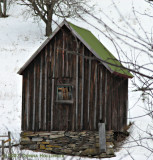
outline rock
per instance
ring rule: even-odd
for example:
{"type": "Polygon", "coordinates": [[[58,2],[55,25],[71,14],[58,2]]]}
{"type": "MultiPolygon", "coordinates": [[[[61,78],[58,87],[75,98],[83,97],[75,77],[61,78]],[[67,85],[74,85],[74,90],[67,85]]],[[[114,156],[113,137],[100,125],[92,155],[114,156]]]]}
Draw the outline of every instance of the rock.
{"type": "Polygon", "coordinates": [[[29,137],[24,137],[26,138],[21,138],[21,142],[26,141],[26,142],[30,142],[31,141],[29,137]]]}
{"type": "Polygon", "coordinates": [[[71,135],[70,132],[66,132],[63,134],[67,137],[69,137],[71,135]]]}
{"type": "Polygon", "coordinates": [[[50,143],[54,141],[52,140],[48,140],[47,138],[46,142],[50,142],[50,143]]]}
{"type": "Polygon", "coordinates": [[[29,149],[34,150],[38,149],[38,145],[36,143],[35,145],[31,145],[30,144],[29,149]]]}
{"type": "Polygon", "coordinates": [[[61,131],[52,131],[51,130],[50,135],[56,135],[61,131]]]}
{"type": "Polygon", "coordinates": [[[29,149],[29,145],[21,145],[20,148],[21,150],[25,149],[29,149]]]}
{"type": "Polygon", "coordinates": [[[107,149],[108,148],[113,148],[114,146],[115,145],[111,142],[106,142],[107,149]]]}
{"type": "Polygon", "coordinates": [[[73,132],[71,131],[67,133],[70,133],[68,134],[73,136],[77,135],[77,132],[73,132]]]}
{"type": "Polygon", "coordinates": [[[63,135],[50,135],[49,138],[53,139],[57,138],[64,137],[64,133],[63,135]]]}
{"type": "Polygon", "coordinates": [[[80,132],[79,135],[82,135],[80,136],[85,135],[86,135],[87,132],[83,131],[85,132],[80,132]]]}
{"type": "Polygon", "coordinates": [[[50,151],[54,150],[51,148],[46,148],[45,150],[50,151]]]}
{"type": "Polygon", "coordinates": [[[106,134],[113,135],[114,133],[114,131],[112,130],[110,130],[106,132],[106,134]]]}
{"type": "Polygon", "coordinates": [[[21,144],[19,145],[27,145],[36,144],[36,142],[28,141],[23,141],[19,143],[21,144]]]}
{"type": "Polygon", "coordinates": [[[114,150],[112,149],[107,149],[106,152],[106,154],[110,155],[114,155],[114,150]]]}
{"type": "Polygon", "coordinates": [[[67,154],[71,154],[72,152],[72,150],[68,149],[63,149],[62,152],[67,154]]]}
{"type": "Polygon", "coordinates": [[[106,158],[107,157],[106,153],[101,153],[99,156],[99,158],[106,158]]]}
{"type": "Polygon", "coordinates": [[[99,143],[96,143],[95,146],[97,148],[99,148],[99,143]]]}
{"type": "Polygon", "coordinates": [[[31,132],[29,131],[27,132],[21,132],[21,136],[25,136],[33,134],[35,132],[31,132]]]}
{"type": "Polygon", "coordinates": [[[44,141],[41,141],[43,142],[37,142],[40,144],[48,144],[49,146],[50,142],[46,141],[48,142],[44,141]]]}
{"type": "Polygon", "coordinates": [[[69,144],[68,147],[73,148],[77,147],[76,146],[75,144],[69,144]]]}
{"type": "Polygon", "coordinates": [[[64,135],[65,131],[60,131],[56,134],[60,135],[64,135]]]}
{"type": "Polygon", "coordinates": [[[43,150],[46,149],[45,145],[42,145],[41,143],[40,148],[41,149],[43,150]]]}
{"type": "Polygon", "coordinates": [[[40,136],[49,136],[51,134],[49,133],[43,132],[45,133],[42,132],[41,134],[41,132],[37,134],[40,136]]]}
{"type": "Polygon", "coordinates": [[[53,148],[51,147],[56,148],[60,148],[62,146],[52,145],[46,145],[47,148],[53,148]]]}
{"type": "Polygon", "coordinates": [[[74,139],[78,139],[80,137],[78,136],[74,136],[70,135],[70,137],[74,139]]]}
{"type": "Polygon", "coordinates": [[[99,150],[100,149],[90,148],[85,150],[79,155],[85,156],[90,155],[96,155],[100,153],[99,150]]]}
{"type": "Polygon", "coordinates": [[[32,141],[34,141],[38,142],[43,141],[43,138],[39,137],[34,137],[33,136],[32,141]]]}

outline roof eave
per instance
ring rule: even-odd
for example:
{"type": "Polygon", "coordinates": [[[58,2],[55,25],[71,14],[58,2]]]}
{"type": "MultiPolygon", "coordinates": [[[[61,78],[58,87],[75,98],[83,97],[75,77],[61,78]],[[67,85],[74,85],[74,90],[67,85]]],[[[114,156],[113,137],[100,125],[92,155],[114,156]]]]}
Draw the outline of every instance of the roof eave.
{"type": "Polygon", "coordinates": [[[126,78],[131,78],[131,79],[135,76],[130,75],[132,76],[126,74],[122,74],[118,72],[115,72],[114,70],[113,74],[114,74],[121,77],[126,78]]]}

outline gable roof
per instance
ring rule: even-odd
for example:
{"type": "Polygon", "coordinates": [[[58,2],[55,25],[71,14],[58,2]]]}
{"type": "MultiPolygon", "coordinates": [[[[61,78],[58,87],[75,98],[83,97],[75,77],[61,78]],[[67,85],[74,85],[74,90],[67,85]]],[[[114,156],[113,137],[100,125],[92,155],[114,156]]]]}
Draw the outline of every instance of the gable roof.
{"type": "Polygon", "coordinates": [[[75,36],[91,51],[97,58],[101,60],[102,64],[112,73],[114,73],[128,78],[132,78],[133,76],[128,70],[123,68],[122,64],[111,54],[97,38],[88,30],[75,25],[69,22],[65,21],[63,21],[57,28],[45,41],[38,49],[23,66],[18,72],[18,74],[22,74],[22,73],[26,68],[40,52],[47,44],[56,34],[60,29],[64,25],[66,25],[75,36]],[[122,67],[119,67],[120,66],[122,67]]]}

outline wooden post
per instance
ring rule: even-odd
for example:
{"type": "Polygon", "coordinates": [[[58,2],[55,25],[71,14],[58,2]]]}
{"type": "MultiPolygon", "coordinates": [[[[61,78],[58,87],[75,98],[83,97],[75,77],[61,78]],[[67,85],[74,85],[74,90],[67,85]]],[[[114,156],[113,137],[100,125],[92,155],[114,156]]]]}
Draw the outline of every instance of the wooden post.
{"type": "Polygon", "coordinates": [[[9,160],[12,160],[12,156],[10,155],[12,155],[11,150],[11,132],[9,130],[8,134],[9,144],[9,156],[10,154],[9,160]]]}
{"type": "Polygon", "coordinates": [[[4,140],[2,140],[2,160],[4,160],[4,140]]]}
{"type": "Polygon", "coordinates": [[[105,123],[100,123],[98,124],[99,130],[99,142],[100,148],[99,146],[100,152],[106,152],[106,138],[105,127],[105,123]]]}

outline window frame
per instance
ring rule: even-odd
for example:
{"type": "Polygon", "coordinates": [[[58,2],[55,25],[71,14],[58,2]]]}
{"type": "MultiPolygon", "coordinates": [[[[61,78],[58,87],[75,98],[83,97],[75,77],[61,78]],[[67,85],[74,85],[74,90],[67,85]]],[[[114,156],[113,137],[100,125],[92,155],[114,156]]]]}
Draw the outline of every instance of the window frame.
{"type": "Polygon", "coordinates": [[[73,92],[74,86],[71,84],[57,84],[56,87],[56,103],[60,103],[71,104],[74,102],[73,97],[73,92]],[[72,89],[71,93],[72,91],[72,99],[70,100],[59,100],[58,97],[58,89],[60,86],[61,88],[64,87],[71,87],[72,89]]]}

